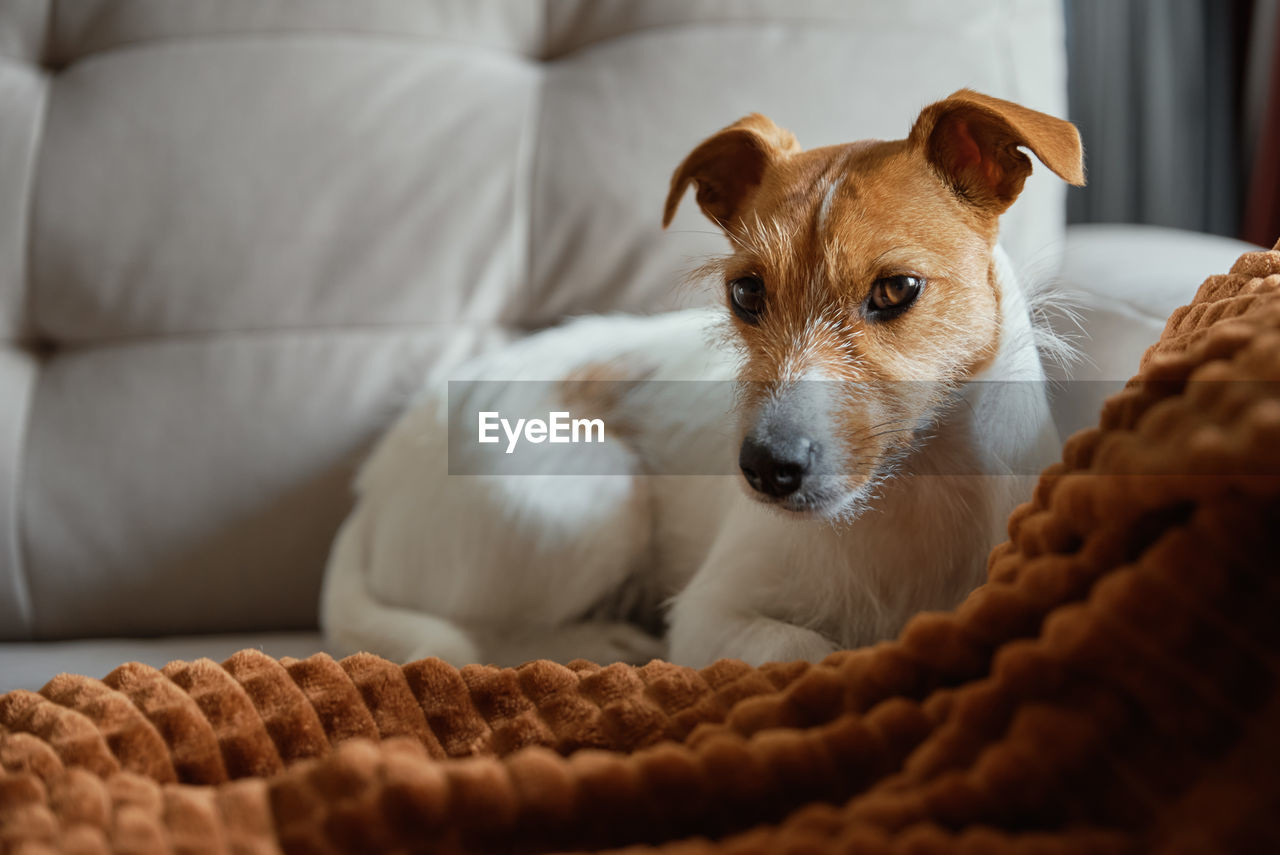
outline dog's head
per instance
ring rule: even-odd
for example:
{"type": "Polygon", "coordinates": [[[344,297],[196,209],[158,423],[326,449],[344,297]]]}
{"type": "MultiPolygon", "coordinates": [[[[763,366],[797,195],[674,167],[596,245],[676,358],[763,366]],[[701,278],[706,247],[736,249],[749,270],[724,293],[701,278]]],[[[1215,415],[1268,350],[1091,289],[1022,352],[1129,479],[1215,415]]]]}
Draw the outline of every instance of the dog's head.
{"type": "Polygon", "coordinates": [[[734,252],[710,266],[720,280],[743,351],[740,468],[756,497],[787,510],[828,518],[847,513],[885,476],[935,415],[946,394],[992,361],[1000,345],[1000,295],[992,264],[999,216],[1014,202],[1032,168],[1023,146],[1072,185],[1084,183],[1080,139],[1071,123],[995,98],[964,89],[922,111],[906,140],[860,142],[803,151],[792,135],[756,113],[718,132],[694,149],[674,173],[663,221],[668,225],[685,190],[693,182],[700,209],[728,235],[734,252]]]}

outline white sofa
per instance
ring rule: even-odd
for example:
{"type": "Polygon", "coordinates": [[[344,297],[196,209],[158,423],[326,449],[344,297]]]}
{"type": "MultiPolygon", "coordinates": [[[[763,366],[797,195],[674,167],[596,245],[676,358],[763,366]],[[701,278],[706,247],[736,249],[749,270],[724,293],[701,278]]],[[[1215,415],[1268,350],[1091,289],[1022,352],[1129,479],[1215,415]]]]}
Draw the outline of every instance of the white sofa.
{"type": "MultiPolygon", "coordinates": [[[[712,295],[678,288],[682,272],[723,244],[689,204],[668,233],[658,228],[669,172],[698,140],[750,110],[767,113],[809,145],[903,135],[921,106],[966,85],[1061,115],[1066,111],[1062,10],[1050,0],[901,0],[894,2],[695,0],[3,0],[0,24],[0,689],[37,686],[62,669],[100,676],[123,659],[220,658],[245,645],[276,655],[305,655],[324,646],[315,628],[318,591],[330,537],[348,507],[352,467],[433,364],[447,363],[578,312],[662,310],[712,295]]],[[[1066,236],[1066,283],[1101,295],[1086,317],[1096,377],[1124,378],[1168,311],[1241,250],[1229,242],[1102,230],[1066,236]]],[[[1005,243],[1018,265],[1036,277],[1056,276],[1064,243],[1063,187],[1040,169],[1006,222],[1005,243]]]]}

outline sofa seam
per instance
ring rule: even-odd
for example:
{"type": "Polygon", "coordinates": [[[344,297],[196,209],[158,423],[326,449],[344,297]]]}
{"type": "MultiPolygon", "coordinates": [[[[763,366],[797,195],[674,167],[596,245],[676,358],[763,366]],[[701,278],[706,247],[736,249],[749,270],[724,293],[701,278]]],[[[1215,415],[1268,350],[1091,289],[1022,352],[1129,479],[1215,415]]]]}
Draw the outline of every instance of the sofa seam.
{"type": "Polygon", "coordinates": [[[871,25],[848,18],[773,17],[749,15],[743,17],[705,18],[670,22],[639,27],[577,45],[560,53],[545,55],[539,58],[545,64],[577,60],[581,55],[617,42],[671,33],[683,30],[695,30],[728,27],[771,29],[781,28],[792,29],[808,29],[823,32],[842,30],[857,34],[872,33],[885,28],[881,26],[871,25]]]}
{"type": "Polygon", "coordinates": [[[59,61],[51,72],[64,72],[85,63],[99,60],[120,53],[202,43],[270,41],[285,39],[300,41],[376,41],[406,45],[433,44],[483,52],[488,55],[507,59],[516,64],[538,64],[540,60],[515,48],[491,45],[432,33],[410,34],[387,31],[363,31],[347,29],[318,29],[240,30],[203,33],[162,35],[124,40],[59,61]]]}
{"type": "Polygon", "coordinates": [[[24,523],[23,499],[30,444],[29,440],[41,367],[37,357],[28,355],[33,363],[31,378],[24,395],[22,414],[17,429],[14,475],[10,491],[12,504],[8,524],[12,533],[10,552],[14,564],[13,586],[19,620],[24,624],[19,637],[30,642],[36,640],[35,612],[28,569],[28,557],[29,551],[24,523]]]}
{"type": "Polygon", "coordinates": [[[509,322],[463,321],[350,325],[333,325],[262,327],[130,334],[58,340],[55,347],[57,353],[75,355],[100,349],[105,349],[188,343],[206,343],[215,341],[251,338],[296,338],[334,336],[381,336],[390,337],[420,334],[447,334],[461,329],[510,331],[524,335],[543,329],[546,325],[509,322]]]}
{"type": "MultiPolygon", "coordinates": [[[[14,344],[31,362],[31,376],[25,392],[21,419],[17,427],[14,475],[11,487],[12,505],[9,523],[12,533],[11,553],[14,564],[14,589],[19,616],[25,625],[23,635],[28,641],[36,638],[36,617],[30,577],[28,556],[30,552],[24,523],[23,498],[29,460],[31,431],[38,388],[45,362],[44,357],[30,346],[38,339],[35,328],[33,308],[35,289],[33,284],[36,205],[43,142],[46,136],[53,91],[54,77],[47,69],[41,68],[42,95],[38,114],[33,122],[23,225],[24,230],[19,279],[23,291],[16,303],[21,313],[14,344]]],[[[51,1],[47,15],[51,18],[53,6],[51,1]]],[[[46,20],[46,41],[50,22],[46,20]]]]}

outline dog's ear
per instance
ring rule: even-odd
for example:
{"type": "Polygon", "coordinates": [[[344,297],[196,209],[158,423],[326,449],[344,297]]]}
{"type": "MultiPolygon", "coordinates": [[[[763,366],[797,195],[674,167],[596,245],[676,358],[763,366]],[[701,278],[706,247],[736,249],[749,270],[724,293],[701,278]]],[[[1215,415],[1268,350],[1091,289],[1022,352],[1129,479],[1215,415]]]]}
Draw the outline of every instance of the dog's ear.
{"type": "Polygon", "coordinates": [[[689,154],[673,174],[664,210],[663,227],[670,225],[679,203],[690,182],[697,183],[696,199],[705,215],[727,232],[750,197],[761,184],[766,171],[774,161],[801,149],[791,133],[777,126],[768,117],[752,113],[708,138],[689,154]]]}
{"type": "Polygon", "coordinates": [[[1016,200],[1031,169],[1030,159],[1018,149],[1021,145],[1032,151],[1043,164],[1068,183],[1079,186],[1084,184],[1083,154],[1079,134],[1070,122],[965,88],[922,110],[908,139],[919,148],[938,174],[965,200],[997,216],[1016,200]]]}

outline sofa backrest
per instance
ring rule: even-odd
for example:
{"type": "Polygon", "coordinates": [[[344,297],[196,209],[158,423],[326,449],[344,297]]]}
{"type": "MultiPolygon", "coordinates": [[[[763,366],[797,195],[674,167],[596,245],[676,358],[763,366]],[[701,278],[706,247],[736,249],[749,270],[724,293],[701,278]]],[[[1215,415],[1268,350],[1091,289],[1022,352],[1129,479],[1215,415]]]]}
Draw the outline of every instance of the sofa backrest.
{"type": "MultiPolygon", "coordinates": [[[[966,85],[1061,115],[1066,110],[1061,5],[1049,0],[901,0],[889,4],[838,0],[363,0],[5,0],[0,9],[0,637],[13,639],[312,627],[329,538],[347,509],[353,464],[409,397],[425,371],[578,312],[660,310],[712,297],[680,286],[681,273],[726,244],[687,202],[668,233],[658,227],[671,169],[703,137],[750,111],[766,112],[808,146],[905,134],[921,106],[966,85]]],[[[1063,190],[1040,168],[1006,223],[1005,241],[1016,261],[1050,268],[1063,230],[1063,190]]]]}

